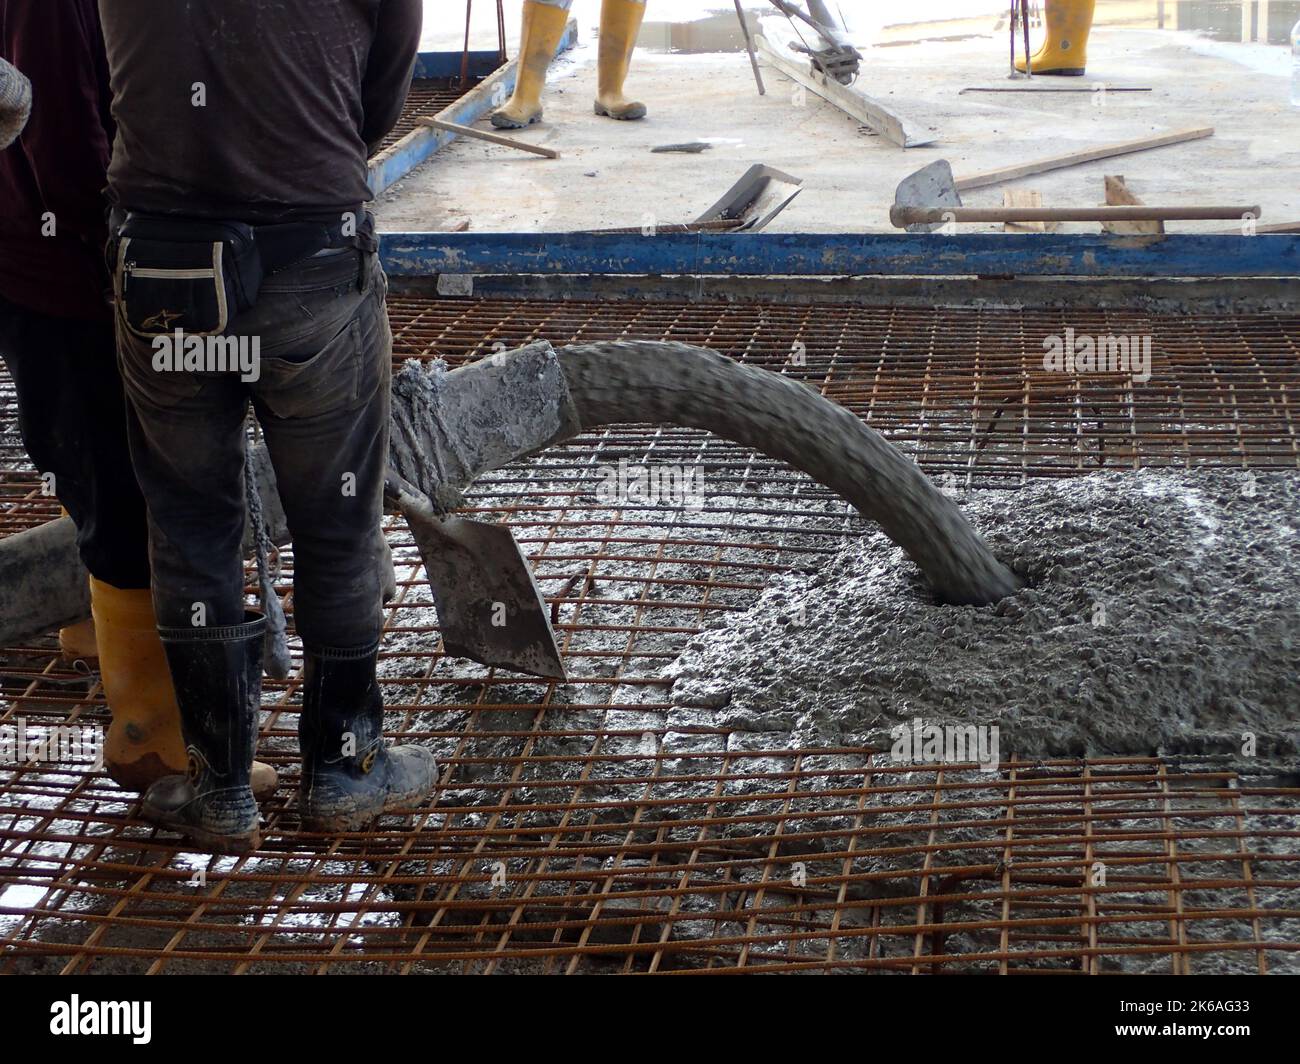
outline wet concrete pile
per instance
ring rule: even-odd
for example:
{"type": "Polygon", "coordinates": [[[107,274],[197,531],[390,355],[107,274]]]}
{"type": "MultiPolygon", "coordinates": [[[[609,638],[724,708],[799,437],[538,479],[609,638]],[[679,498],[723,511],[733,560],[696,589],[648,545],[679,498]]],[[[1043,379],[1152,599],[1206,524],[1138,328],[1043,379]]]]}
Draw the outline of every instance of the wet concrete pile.
{"type": "Polygon", "coordinates": [[[989,608],[938,605],[902,552],[879,533],[867,534],[813,575],[789,575],[773,583],[749,610],[694,638],[673,667],[671,727],[700,723],[789,736],[803,746],[864,742],[887,749],[921,726],[997,725],[1001,757],[1104,754],[1227,755],[1244,771],[1295,762],[1300,725],[1300,479],[1285,474],[1143,471],[1037,483],[1015,492],[977,491],[959,500],[964,512],[1000,558],[1029,581],[1026,588],[989,608]]]}

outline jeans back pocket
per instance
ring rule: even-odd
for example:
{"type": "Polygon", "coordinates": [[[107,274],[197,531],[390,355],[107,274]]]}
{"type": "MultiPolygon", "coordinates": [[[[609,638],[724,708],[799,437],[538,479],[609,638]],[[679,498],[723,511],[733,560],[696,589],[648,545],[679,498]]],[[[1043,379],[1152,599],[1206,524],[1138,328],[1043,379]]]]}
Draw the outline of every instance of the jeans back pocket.
{"type": "Polygon", "coordinates": [[[315,354],[300,360],[271,357],[262,358],[260,378],[252,387],[258,401],[275,417],[286,419],[312,417],[353,409],[361,404],[360,385],[363,356],[360,323],[354,315],[339,333],[315,354]]]}

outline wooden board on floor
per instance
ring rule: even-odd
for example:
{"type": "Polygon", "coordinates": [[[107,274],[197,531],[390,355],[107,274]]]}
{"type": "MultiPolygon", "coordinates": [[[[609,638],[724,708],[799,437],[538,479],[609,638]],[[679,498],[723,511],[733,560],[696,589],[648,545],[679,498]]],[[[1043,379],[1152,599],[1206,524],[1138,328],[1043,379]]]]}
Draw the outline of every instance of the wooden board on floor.
{"type": "MultiPolygon", "coordinates": [[[[1102,223],[1103,231],[1118,235],[1148,235],[1165,233],[1164,222],[1156,220],[1144,220],[1142,221],[1119,221],[1102,223]]],[[[1122,175],[1105,175],[1105,204],[1118,206],[1129,205],[1141,205],[1142,201],[1128,188],[1122,175]]]]}
{"type": "MultiPolygon", "coordinates": [[[[1040,190],[1024,189],[1003,189],[1003,207],[1043,207],[1042,194],[1040,190]]],[[[1056,231],[1061,223],[1052,221],[1026,222],[1007,221],[1002,224],[1005,232],[1033,232],[1042,233],[1056,231]]]]}
{"type": "Polygon", "coordinates": [[[958,192],[984,187],[1023,177],[1117,156],[1211,136],[1214,132],[1213,127],[1196,127],[1067,153],[957,178],[955,182],[958,192]]]}

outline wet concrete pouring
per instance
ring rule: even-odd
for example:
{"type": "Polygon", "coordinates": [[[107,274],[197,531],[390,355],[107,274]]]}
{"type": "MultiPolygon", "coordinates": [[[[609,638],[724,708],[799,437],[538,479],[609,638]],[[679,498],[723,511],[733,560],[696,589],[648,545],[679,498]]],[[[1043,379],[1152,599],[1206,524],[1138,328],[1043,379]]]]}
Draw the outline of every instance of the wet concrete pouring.
{"type": "Polygon", "coordinates": [[[1300,730],[1300,482],[1288,475],[1145,471],[1033,484],[1017,492],[981,491],[962,499],[963,509],[1001,557],[1031,585],[989,609],[938,606],[903,553],[877,532],[853,543],[815,575],[780,577],[749,611],[693,639],[674,665],[669,726],[706,720],[741,730],[774,733],[793,746],[859,743],[909,753],[924,725],[997,727],[1002,751],[1022,757],[1222,754],[1247,772],[1268,765],[1294,771],[1300,730]]]}

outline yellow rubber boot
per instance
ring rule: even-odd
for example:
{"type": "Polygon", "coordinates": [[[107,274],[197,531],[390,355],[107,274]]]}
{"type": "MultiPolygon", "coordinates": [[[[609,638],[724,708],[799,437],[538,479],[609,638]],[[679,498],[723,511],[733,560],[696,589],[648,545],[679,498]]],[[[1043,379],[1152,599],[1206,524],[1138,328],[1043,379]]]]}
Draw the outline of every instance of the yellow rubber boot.
{"type": "Polygon", "coordinates": [[[645,0],[603,0],[600,27],[598,55],[598,92],[594,107],[596,114],[620,120],[631,120],[643,118],[648,111],[643,103],[626,99],[623,94],[624,84],[645,10],[645,0]]]}
{"type": "Polygon", "coordinates": [[[568,2],[564,0],[558,3],[553,0],[525,0],[523,22],[515,87],[510,100],[490,115],[491,124],[499,128],[512,129],[523,128],[542,118],[541,97],[548,69],[567,24],[568,2]]]}
{"type": "Polygon", "coordinates": [[[157,629],[149,589],[120,589],[91,577],[92,615],[97,635],[101,680],[112,717],[105,743],[104,760],[108,775],[126,790],[142,791],[158,778],[187,771],[187,758],[172,682],[157,629]]]}
{"type": "Polygon", "coordinates": [[[69,661],[94,659],[98,657],[98,648],[93,618],[92,617],[60,629],[58,636],[62,656],[69,661]]]}
{"type": "MultiPolygon", "coordinates": [[[[124,789],[144,792],[152,782],[167,776],[187,773],[188,761],[173,684],[158,631],[149,589],[120,589],[91,577],[90,581],[93,624],[98,646],[101,681],[112,718],[105,741],[104,760],[107,774],[124,789]]],[[[259,799],[274,792],[279,782],[273,767],[254,761],[251,786],[259,799]]]]}
{"type": "MultiPolygon", "coordinates": [[[[1042,45],[1031,57],[1031,74],[1076,76],[1084,74],[1086,65],[1086,45],[1093,21],[1096,0],[1045,0],[1045,37],[1042,45]]],[[[1017,57],[1016,69],[1023,72],[1026,68],[1024,57],[1017,57]]]]}

